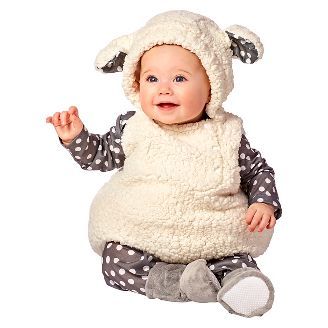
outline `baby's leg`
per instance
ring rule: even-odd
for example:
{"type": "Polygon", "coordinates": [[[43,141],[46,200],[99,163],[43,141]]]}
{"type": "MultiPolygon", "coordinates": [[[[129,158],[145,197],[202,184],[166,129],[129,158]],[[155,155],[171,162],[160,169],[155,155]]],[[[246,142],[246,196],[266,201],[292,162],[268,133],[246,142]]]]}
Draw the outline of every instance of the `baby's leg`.
{"type": "Polygon", "coordinates": [[[210,261],[209,268],[212,269],[220,281],[222,287],[219,291],[217,297],[218,302],[226,308],[231,313],[246,317],[261,316],[272,307],[274,296],[274,289],[271,282],[258,268],[254,259],[249,254],[236,254],[233,256],[227,257],[217,260],[210,261]]]}
{"type": "Polygon", "coordinates": [[[139,293],[145,296],[145,286],[148,276],[149,271],[156,263],[159,259],[148,253],[132,247],[115,242],[107,242],[104,248],[102,256],[102,270],[106,284],[114,288],[125,291],[130,291],[139,293]]]}

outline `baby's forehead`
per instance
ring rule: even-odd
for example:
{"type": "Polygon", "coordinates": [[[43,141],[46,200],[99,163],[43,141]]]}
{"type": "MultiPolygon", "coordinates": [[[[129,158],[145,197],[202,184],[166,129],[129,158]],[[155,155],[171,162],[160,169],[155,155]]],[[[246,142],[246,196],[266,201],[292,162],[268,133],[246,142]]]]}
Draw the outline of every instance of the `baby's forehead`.
{"type": "Polygon", "coordinates": [[[179,45],[171,44],[165,44],[161,45],[156,45],[144,52],[141,57],[140,62],[143,69],[149,66],[156,66],[158,65],[163,66],[164,63],[173,68],[183,68],[196,69],[202,66],[201,62],[197,55],[185,48],[179,45]]]}

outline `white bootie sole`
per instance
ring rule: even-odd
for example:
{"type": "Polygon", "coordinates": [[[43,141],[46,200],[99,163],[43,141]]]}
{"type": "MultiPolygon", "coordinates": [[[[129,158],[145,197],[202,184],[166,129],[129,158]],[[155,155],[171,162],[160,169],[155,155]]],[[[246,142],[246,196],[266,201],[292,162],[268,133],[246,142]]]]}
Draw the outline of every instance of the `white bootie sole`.
{"type": "Polygon", "coordinates": [[[259,270],[247,268],[249,270],[241,270],[240,274],[234,274],[230,280],[227,274],[224,285],[217,295],[217,299],[229,312],[247,317],[258,316],[262,315],[269,310],[272,306],[274,295],[274,290],[272,284],[269,279],[262,274],[259,270]]]}

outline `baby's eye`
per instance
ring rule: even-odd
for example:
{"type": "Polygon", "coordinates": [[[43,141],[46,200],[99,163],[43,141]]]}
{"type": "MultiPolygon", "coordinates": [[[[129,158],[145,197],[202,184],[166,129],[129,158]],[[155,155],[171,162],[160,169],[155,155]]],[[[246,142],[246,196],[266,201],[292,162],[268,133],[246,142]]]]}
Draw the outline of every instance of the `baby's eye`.
{"type": "Polygon", "coordinates": [[[157,80],[158,79],[154,76],[151,75],[147,77],[146,81],[152,82],[156,82],[157,80]]]}
{"type": "Polygon", "coordinates": [[[180,75],[175,78],[177,82],[183,82],[181,81],[186,80],[184,76],[180,75]]]}

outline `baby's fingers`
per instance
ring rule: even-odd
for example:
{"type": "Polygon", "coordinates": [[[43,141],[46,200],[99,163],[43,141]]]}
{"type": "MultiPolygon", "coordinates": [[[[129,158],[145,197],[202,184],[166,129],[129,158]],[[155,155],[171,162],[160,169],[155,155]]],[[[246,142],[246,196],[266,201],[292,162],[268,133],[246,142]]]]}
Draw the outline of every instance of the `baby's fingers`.
{"type": "Polygon", "coordinates": [[[60,125],[60,114],[61,113],[57,112],[53,115],[52,120],[52,124],[56,127],[60,125]]]}
{"type": "Polygon", "coordinates": [[[270,221],[270,217],[272,216],[268,215],[270,214],[264,213],[261,221],[259,225],[258,231],[261,232],[265,229],[270,221]]]}
{"type": "Polygon", "coordinates": [[[259,211],[257,211],[254,216],[248,228],[249,231],[252,232],[253,232],[261,220],[262,216],[262,213],[259,211]]]}
{"type": "Polygon", "coordinates": [[[70,122],[71,124],[71,120],[69,118],[70,116],[68,112],[67,111],[63,111],[60,115],[60,123],[62,127],[63,127],[69,124],[70,122]]]}
{"type": "Polygon", "coordinates": [[[276,219],[274,215],[272,215],[269,223],[267,226],[267,229],[271,229],[275,226],[276,222],[276,219]]]}

